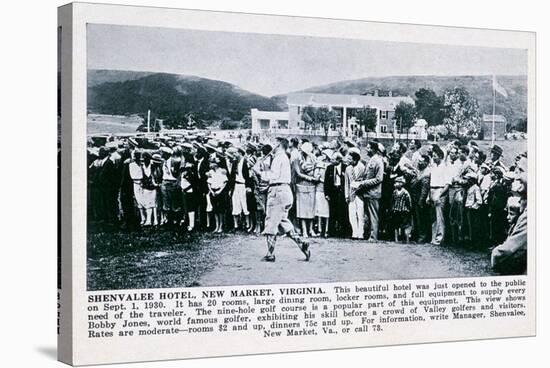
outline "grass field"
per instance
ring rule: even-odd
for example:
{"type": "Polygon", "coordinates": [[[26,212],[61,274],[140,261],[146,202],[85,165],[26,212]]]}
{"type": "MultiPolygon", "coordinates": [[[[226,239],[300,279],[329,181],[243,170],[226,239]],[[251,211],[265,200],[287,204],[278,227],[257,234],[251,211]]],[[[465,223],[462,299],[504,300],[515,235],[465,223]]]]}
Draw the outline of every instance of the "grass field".
{"type": "Polygon", "coordinates": [[[130,117],[111,115],[89,114],[87,118],[87,134],[105,134],[128,133],[135,133],[137,128],[142,123],[134,116],[128,116],[130,117]]]}

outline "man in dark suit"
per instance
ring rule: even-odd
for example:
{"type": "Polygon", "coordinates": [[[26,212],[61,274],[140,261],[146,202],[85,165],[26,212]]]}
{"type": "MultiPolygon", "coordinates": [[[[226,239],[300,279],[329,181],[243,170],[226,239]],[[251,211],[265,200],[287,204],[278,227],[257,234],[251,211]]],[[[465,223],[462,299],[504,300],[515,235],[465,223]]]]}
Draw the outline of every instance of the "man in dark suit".
{"type": "Polygon", "coordinates": [[[200,145],[197,150],[196,157],[196,164],[195,168],[196,172],[197,198],[197,206],[198,220],[200,228],[204,230],[206,229],[206,217],[207,215],[206,210],[207,204],[206,200],[206,196],[208,192],[207,178],[207,173],[210,169],[210,166],[207,151],[200,145]]]}
{"type": "Polygon", "coordinates": [[[332,156],[332,163],[326,168],[324,183],[324,192],[329,204],[329,234],[332,236],[345,236],[349,235],[349,224],[347,210],[347,203],[345,199],[344,186],[344,178],[346,165],[342,162],[343,158],[341,154],[337,152],[332,156]]]}
{"type": "Polygon", "coordinates": [[[431,158],[426,155],[421,155],[417,162],[417,174],[412,179],[410,183],[410,191],[413,207],[413,228],[418,242],[425,243],[428,239],[430,231],[431,223],[430,206],[426,203],[430,192],[430,171],[429,166],[431,158]]]}

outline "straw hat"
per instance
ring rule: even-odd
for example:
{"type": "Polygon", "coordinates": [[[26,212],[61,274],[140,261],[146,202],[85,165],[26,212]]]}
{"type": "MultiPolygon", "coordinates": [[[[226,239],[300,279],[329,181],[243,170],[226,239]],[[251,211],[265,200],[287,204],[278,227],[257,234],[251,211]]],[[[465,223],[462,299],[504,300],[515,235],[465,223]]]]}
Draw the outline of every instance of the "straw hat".
{"type": "Polygon", "coordinates": [[[171,148],[163,146],[164,147],[160,147],[160,151],[164,153],[171,154],[173,153],[173,150],[171,148]]]}
{"type": "Polygon", "coordinates": [[[335,154],[334,153],[331,149],[324,149],[322,152],[322,154],[326,156],[329,160],[333,158],[331,157],[335,154]]]}
{"type": "Polygon", "coordinates": [[[306,142],[301,145],[301,149],[304,153],[311,154],[313,151],[313,147],[311,143],[310,142],[306,142]]]}
{"type": "Polygon", "coordinates": [[[156,163],[163,163],[163,161],[161,155],[157,153],[156,153],[152,155],[152,161],[156,163]]]}

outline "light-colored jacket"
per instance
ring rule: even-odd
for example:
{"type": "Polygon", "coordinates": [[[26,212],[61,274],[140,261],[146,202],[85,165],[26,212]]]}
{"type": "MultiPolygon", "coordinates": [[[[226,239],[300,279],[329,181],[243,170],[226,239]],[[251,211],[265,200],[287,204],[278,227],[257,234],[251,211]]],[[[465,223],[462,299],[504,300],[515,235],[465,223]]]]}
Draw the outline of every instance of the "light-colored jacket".
{"type": "Polygon", "coordinates": [[[518,218],[516,223],[510,232],[506,240],[500,245],[493,249],[491,256],[491,264],[493,269],[499,273],[504,274],[520,274],[525,273],[527,264],[527,234],[528,230],[527,221],[527,209],[525,209],[518,218]]]}
{"type": "Polygon", "coordinates": [[[344,185],[345,197],[351,201],[355,200],[357,190],[360,184],[364,180],[366,173],[366,168],[364,164],[360,160],[356,166],[350,165],[346,167],[345,176],[344,174],[345,181],[344,185]]]}
{"type": "Polygon", "coordinates": [[[371,157],[367,165],[366,170],[366,174],[365,179],[361,182],[360,187],[364,193],[362,197],[368,198],[377,199],[381,198],[382,190],[382,184],[384,172],[384,164],[383,160],[381,156],[377,154],[371,157]]]}

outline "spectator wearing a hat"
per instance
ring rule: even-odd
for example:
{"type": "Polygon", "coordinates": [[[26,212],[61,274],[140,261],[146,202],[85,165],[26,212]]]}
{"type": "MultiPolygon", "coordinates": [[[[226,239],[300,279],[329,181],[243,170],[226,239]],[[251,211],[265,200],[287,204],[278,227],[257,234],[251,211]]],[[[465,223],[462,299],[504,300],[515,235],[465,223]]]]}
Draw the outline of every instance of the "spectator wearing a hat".
{"type": "MultiPolygon", "coordinates": [[[[121,212],[122,228],[132,230],[137,229],[139,222],[137,215],[134,197],[134,183],[130,167],[134,165],[134,155],[136,151],[132,149],[127,149],[125,153],[122,156],[124,159],[122,166],[122,173],[120,189],[120,198],[121,212]]],[[[139,164],[135,166],[139,168],[139,164]]]]}
{"type": "Polygon", "coordinates": [[[157,220],[157,188],[159,184],[155,179],[153,174],[152,155],[148,152],[144,152],[142,156],[142,163],[141,167],[142,173],[141,185],[142,189],[141,205],[145,210],[146,218],[143,226],[154,226],[158,225],[157,220]]]}
{"type": "MultiPolygon", "coordinates": [[[[300,160],[301,153],[300,148],[301,144],[299,139],[296,137],[292,137],[291,139],[286,141],[289,143],[288,153],[290,162],[291,170],[291,188],[294,194],[296,193],[296,183],[297,177],[296,172],[297,164],[300,160]]],[[[289,212],[289,216],[290,220],[294,223],[295,227],[301,227],[296,217],[296,204],[297,196],[295,195],[293,197],[293,204],[289,212]]]]}
{"type": "Polygon", "coordinates": [[[479,227],[480,209],[483,203],[483,200],[480,188],[478,184],[478,175],[472,171],[465,174],[466,185],[465,204],[464,202],[466,222],[465,237],[466,242],[473,246],[479,245],[479,227]]]}
{"type": "Polygon", "coordinates": [[[357,192],[366,175],[366,169],[363,163],[358,149],[351,148],[348,152],[348,157],[349,164],[346,168],[345,175],[345,197],[348,204],[348,211],[349,221],[352,231],[352,239],[362,239],[364,236],[364,220],[365,222],[364,210],[365,206],[362,197],[357,192]]]}
{"type": "Polygon", "coordinates": [[[88,187],[88,214],[89,218],[95,221],[100,221],[98,202],[101,194],[101,190],[99,185],[99,173],[103,160],[99,158],[102,155],[104,159],[106,154],[105,149],[101,149],[96,147],[93,147],[88,149],[87,163],[88,167],[87,183],[88,187]]]}
{"type": "Polygon", "coordinates": [[[153,154],[151,159],[152,171],[152,175],[154,180],[157,184],[156,189],[157,193],[156,198],[156,204],[157,202],[155,220],[157,224],[162,224],[164,220],[164,214],[162,210],[163,207],[162,202],[162,195],[161,190],[160,183],[162,183],[163,170],[162,166],[163,166],[164,161],[159,153],[153,154]]]}
{"type": "Polygon", "coordinates": [[[181,224],[187,224],[187,231],[193,231],[196,223],[196,215],[198,199],[198,193],[195,162],[193,156],[190,150],[184,150],[180,166],[179,183],[182,194],[182,208],[184,216],[181,221],[181,224]]]}
{"type": "Polygon", "coordinates": [[[489,246],[491,247],[502,243],[506,237],[506,227],[504,226],[506,223],[506,203],[510,193],[510,189],[504,178],[504,172],[500,165],[495,165],[491,171],[491,185],[488,191],[487,198],[488,217],[489,227],[489,246]]]}
{"type": "Polygon", "coordinates": [[[430,167],[431,158],[426,155],[421,155],[417,162],[417,173],[410,183],[410,191],[412,203],[413,226],[414,234],[419,243],[424,243],[428,239],[431,227],[430,219],[431,215],[430,207],[428,206],[427,201],[430,191],[430,167]]]}
{"type": "Polygon", "coordinates": [[[207,174],[210,170],[209,156],[207,150],[201,147],[198,147],[195,157],[195,163],[196,193],[197,217],[201,230],[205,230],[210,226],[206,226],[209,224],[206,208],[207,208],[207,197],[208,191],[207,178],[208,180],[207,174]]]}
{"type": "MultiPolygon", "coordinates": [[[[102,147],[99,151],[99,157],[96,161],[96,174],[94,182],[97,189],[95,202],[97,210],[98,219],[108,224],[113,225],[118,221],[118,203],[117,199],[121,181],[121,166],[116,164],[111,158],[111,154],[110,149],[106,149],[102,147]]],[[[116,146],[112,147],[116,150],[116,146]]]]}
{"type": "Polygon", "coordinates": [[[161,147],[161,154],[164,160],[162,167],[162,182],[161,186],[162,204],[162,208],[166,221],[170,225],[175,225],[179,224],[179,218],[181,207],[181,189],[178,184],[179,173],[181,158],[181,149],[173,150],[166,147],[161,147]]]}
{"type": "Polygon", "coordinates": [[[329,203],[329,234],[332,236],[349,236],[348,206],[345,197],[345,191],[344,187],[345,183],[345,178],[346,166],[343,162],[343,158],[339,151],[333,153],[330,165],[328,165],[325,174],[324,183],[324,193],[329,203]]]}
{"type": "Polygon", "coordinates": [[[352,139],[350,138],[346,138],[343,143],[349,148],[356,147],[356,148],[358,147],[356,142],[352,139]]]}
{"type": "Polygon", "coordinates": [[[432,226],[432,230],[431,243],[435,245],[440,245],[444,239],[445,235],[445,214],[444,216],[448,189],[450,185],[451,178],[444,159],[445,154],[441,148],[437,145],[433,145],[432,152],[432,158],[433,164],[431,168],[430,179],[430,193],[429,200],[435,209],[435,220],[432,226]]]}
{"type": "Polygon", "coordinates": [[[145,209],[143,206],[143,191],[141,183],[143,177],[143,173],[141,165],[142,163],[141,158],[143,153],[139,150],[135,150],[133,153],[133,158],[129,165],[129,174],[133,183],[133,191],[134,197],[140,216],[140,225],[144,225],[146,220],[146,216],[145,209]]]}
{"type": "Polygon", "coordinates": [[[502,147],[498,145],[494,145],[491,149],[490,153],[490,157],[487,162],[487,163],[491,169],[498,166],[505,170],[505,167],[501,160],[502,155],[503,151],[502,147]]]}
{"type": "Polygon", "coordinates": [[[228,179],[226,170],[219,165],[219,158],[214,158],[210,163],[210,170],[207,174],[208,194],[208,201],[210,205],[207,211],[214,214],[215,224],[214,234],[223,232],[225,214],[227,210],[228,202],[229,198],[227,185],[228,179]]]}
{"type": "MultiPolygon", "coordinates": [[[[482,160],[478,169],[477,174],[478,179],[477,179],[481,194],[482,198],[482,204],[479,210],[479,229],[488,229],[489,226],[488,221],[488,195],[489,189],[492,185],[491,172],[490,168],[484,160],[482,160]]],[[[487,243],[488,233],[487,231],[484,231],[479,234],[479,240],[480,244],[487,243]]]]}
{"type": "Polygon", "coordinates": [[[404,186],[406,182],[405,177],[396,177],[394,184],[394,190],[392,194],[392,199],[391,212],[393,224],[395,242],[397,242],[404,236],[406,242],[409,242],[412,228],[411,217],[412,205],[411,196],[404,186]]]}
{"type": "Polygon", "coordinates": [[[314,175],[316,160],[313,154],[313,146],[310,142],[306,142],[301,145],[299,158],[294,163],[294,170],[296,178],[295,187],[296,185],[296,217],[300,222],[303,237],[313,236],[317,236],[313,228],[313,220],[315,216],[315,191],[316,185],[319,181],[314,175]]]}
{"type": "Polygon", "coordinates": [[[370,158],[366,167],[366,171],[364,179],[360,182],[359,189],[361,190],[362,196],[365,202],[369,223],[370,232],[368,241],[374,241],[378,240],[379,222],[379,204],[382,193],[382,185],[384,173],[384,163],[382,158],[379,153],[379,146],[377,142],[370,141],[367,147],[367,154],[370,158]]]}
{"type": "Polygon", "coordinates": [[[448,198],[449,202],[448,213],[447,233],[450,237],[450,243],[457,244],[463,241],[467,232],[465,227],[466,219],[464,208],[465,194],[467,181],[464,176],[473,171],[474,167],[469,159],[469,147],[465,145],[457,147],[452,146],[449,151],[449,159],[446,163],[451,176],[451,182],[448,191],[448,198]]]}
{"type": "Polygon", "coordinates": [[[316,161],[314,172],[314,176],[318,181],[315,190],[315,216],[317,217],[318,225],[318,230],[323,237],[328,237],[329,218],[330,214],[329,204],[324,191],[324,182],[328,165],[333,154],[332,150],[325,148],[322,152],[318,151],[316,161]]]}
{"type": "Polygon", "coordinates": [[[231,200],[234,229],[237,230],[239,228],[241,215],[243,215],[245,220],[245,230],[248,232],[252,231],[250,216],[250,212],[248,207],[247,198],[248,193],[252,193],[252,186],[253,186],[247,162],[244,156],[245,154],[245,150],[241,148],[230,147],[227,151],[229,153],[233,156],[233,160],[231,164],[232,169],[229,175],[228,190],[231,200]]]}
{"type": "Polygon", "coordinates": [[[257,155],[256,154],[260,149],[259,145],[253,144],[247,144],[242,147],[244,154],[244,158],[249,171],[250,180],[251,186],[251,190],[247,192],[247,205],[250,212],[250,225],[249,232],[255,231],[255,225],[257,216],[256,211],[257,204],[256,203],[256,198],[255,191],[254,187],[256,183],[252,169],[256,163],[257,159],[257,155]]]}
{"type": "Polygon", "coordinates": [[[386,240],[391,240],[394,238],[393,229],[393,225],[391,221],[391,208],[393,189],[393,182],[395,177],[392,177],[393,169],[398,159],[390,158],[391,154],[386,151],[385,147],[382,143],[378,143],[380,154],[384,164],[384,172],[381,189],[382,194],[379,203],[379,238],[386,240]]]}
{"type": "Polygon", "coordinates": [[[514,185],[516,192],[514,193],[517,199],[508,200],[508,211],[507,216],[510,226],[506,239],[500,244],[492,250],[491,259],[492,269],[500,274],[509,275],[525,274],[527,267],[527,237],[528,233],[527,218],[527,176],[523,174],[517,177],[516,181],[520,181],[519,185],[514,185]],[[519,214],[510,213],[511,209],[519,214]]]}
{"type": "Polygon", "coordinates": [[[269,186],[269,182],[262,177],[261,173],[269,171],[272,160],[272,145],[267,144],[260,147],[262,148],[255,153],[258,157],[252,169],[252,177],[254,182],[253,189],[254,187],[255,207],[255,234],[260,234],[263,230],[266,211],[267,195],[269,186]]]}

